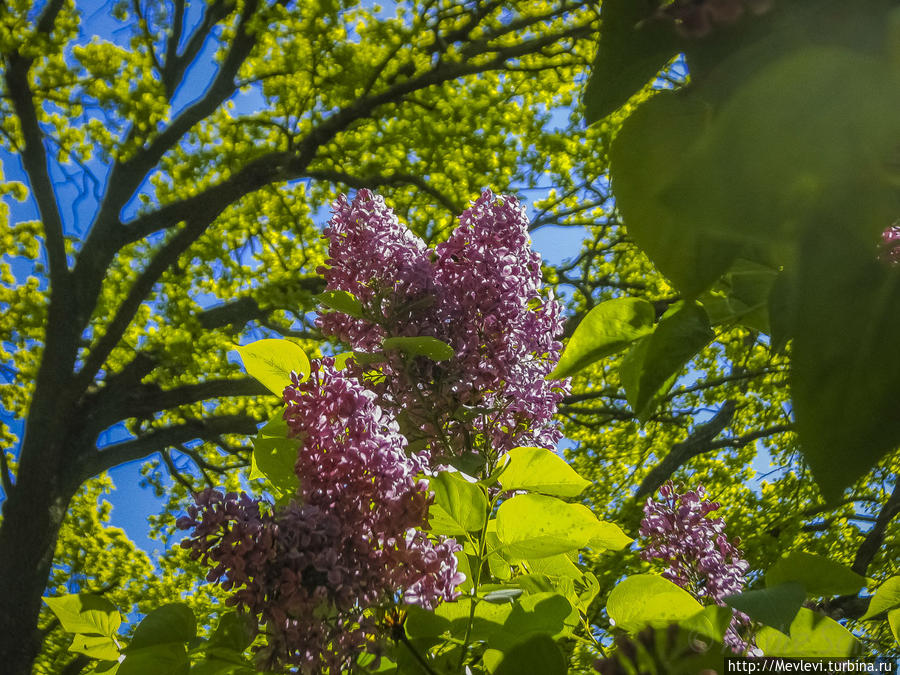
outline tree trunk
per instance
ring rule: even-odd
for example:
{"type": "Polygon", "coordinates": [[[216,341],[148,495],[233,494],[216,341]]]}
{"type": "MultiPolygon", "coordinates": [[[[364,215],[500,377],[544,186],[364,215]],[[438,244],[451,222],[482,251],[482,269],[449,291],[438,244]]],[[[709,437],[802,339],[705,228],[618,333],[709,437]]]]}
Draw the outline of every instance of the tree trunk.
{"type": "Polygon", "coordinates": [[[43,595],[50,573],[56,542],[71,496],[54,484],[56,466],[43,465],[26,472],[26,466],[20,466],[15,491],[3,504],[3,519],[0,525],[0,661],[3,672],[9,675],[28,675],[31,671],[32,663],[41,647],[37,624],[43,595]]]}

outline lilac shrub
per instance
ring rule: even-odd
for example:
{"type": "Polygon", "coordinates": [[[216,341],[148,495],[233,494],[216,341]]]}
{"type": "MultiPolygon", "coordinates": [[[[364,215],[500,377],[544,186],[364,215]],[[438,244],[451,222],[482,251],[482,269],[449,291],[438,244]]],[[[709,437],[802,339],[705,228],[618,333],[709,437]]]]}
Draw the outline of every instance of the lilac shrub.
{"type": "Polygon", "coordinates": [[[358,317],[334,311],[317,317],[323,333],[344,342],[358,352],[378,353],[387,337],[432,337],[451,345],[455,355],[441,362],[388,350],[373,366],[358,356],[340,371],[331,357],[312,361],[310,377],[302,382],[295,373],[283,394],[288,435],[301,440],[294,469],[300,486],[287,505],[278,507],[243,495],[202,492],[177,526],[194,532],[181,544],[211,569],[206,578],[233,592],[228,602],[259,618],[268,635],[257,659],[264,668],[294,667],[303,673],[347,671],[360,653],[378,651],[376,609],[399,600],[429,608],[454,597],[464,577],[457,570],[458,545],[454,539],[429,536],[425,530],[431,499],[425,475],[449,458],[467,453],[480,454],[486,467],[517,444],[553,447],[562,435],[550,422],[567,384],[545,380],[558,359],[563,320],[559,303],[541,295],[540,258],[530,249],[527,218],[517,200],[485,192],[460,218],[460,224],[446,242],[432,249],[399,223],[382,198],[362,189],[353,201],[337,199],[328,229],[329,259],[321,270],[329,290],[352,292],[363,309],[358,317]]]}
{"type": "Polygon", "coordinates": [[[266,667],[289,664],[304,673],[339,672],[374,641],[377,625],[366,609],[392,600],[399,591],[406,601],[429,608],[456,595],[454,588],[465,578],[457,572],[455,553],[461,547],[453,540],[431,539],[420,529],[425,523],[430,499],[426,482],[415,477],[425,468],[421,458],[407,454],[395,420],[374,404],[374,394],[334,369],[331,358],[313,362],[310,378],[301,383],[296,377],[283,396],[287,405],[284,415],[292,434],[302,439],[295,470],[301,483],[294,502],[277,511],[246,496],[206,491],[177,526],[195,531],[182,545],[192,550],[192,557],[214,565],[206,578],[236,592],[228,602],[262,618],[268,629],[267,646],[258,657],[266,667]]]}
{"type": "Polygon", "coordinates": [[[318,321],[324,333],[347,343],[354,351],[375,352],[384,337],[434,337],[454,348],[454,358],[441,362],[389,353],[386,362],[376,365],[385,378],[366,378],[364,366],[355,366],[355,372],[378,395],[381,406],[402,413],[406,435],[443,455],[457,455],[477,450],[494,457],[520,445],[555,447],[562,433],[550,422],[567,384],[545,379],[559,358],[563,320],[560,303],[541,295],[540,257],[530,249],[527,217],[516,199],[486,192],[460,216],[459,224],[447,241],[431,249],[401,226],[382,198],[361,189],[352,203],[339,198],[328,230],[329,258],[322,270],[329,290],[349,291],[361,301],[365,315],[361,320],[338,312],[323,314],[318,321]]]}
{"type": "MultiPolygon", "coordinates": [[[[689,592],[700,602],[710,601],[725,607],[725,598],[742,592],[749,565],[741,556],[738,540],[730,542],[724,532],[725,524],[723,518],[709,518],[709,514],[719,509],[721,504],[707,500],[704,488],[700,486],[680,494],[671,482],[667,482],[660,490],[661,501],[648,499],[644,507],[644,516],[640,528],[640,534],[647,542],[641,554],[644,560],[662,560],[666,565],[663,576],[689,592]]],[[[725,636],[725,643],[737,654],[754,648],[740,637],[738,630],[749,623],[749,617],[736,611],[732,623],[725,636]]]]}

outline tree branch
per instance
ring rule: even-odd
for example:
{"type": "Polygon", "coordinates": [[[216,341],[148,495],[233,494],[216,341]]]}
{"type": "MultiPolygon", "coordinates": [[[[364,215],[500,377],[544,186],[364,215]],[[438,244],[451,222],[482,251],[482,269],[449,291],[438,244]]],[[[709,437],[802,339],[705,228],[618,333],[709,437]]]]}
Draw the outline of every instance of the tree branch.
{"type": "MultiPolygon", "coordinates": [[[[47,154],[43,142],[44,135],[39,125],[37,111],[27,75],[33,63],[33,58],[25,58],[14,52],[8,56],[5,77],[7,92],[20,125],[24,141],[24,147],[21,154],[24,169],[29,179],[45,233],[45,239],[52,292],[68,292],[68,269],[65,250],[63,223],[50,176],[47,154]]],[[[51,30],[57,16],[63,5],[63,0],[50,0],[42,12],[37,23],[38,32],[46,34],[51,30]]]]}
{"type": "Polygon", "coordinates": [[[724,403],[716,414],[706,423],[696,426],[692,433],[684,440],[674,445],[664,459],[647,474],[638,489],[634,498],[640,500],[656,491],[675,471],[692,458],[710,449],[710,444],[716,436],[730,424],[736,411],[736,405],[734,401],[729,399],[724,403]]]}
{"type": "Polygon", "coordinates": [[[6,455],[6,451],[4,449],[0,449],[0,481],[2,481],[2,486],[5,493],[6,499],[9,499],[15,487],[6,455]]]}
{"type": "Polygon", "coordinates": [[[82,457],[72,472],[71,478],[76,486],[91,477],[120,464],[141,459],[151,454],[194,440],[214,440],[218,435],[229,434],[251,435],[256,433],[258,421],[251,417],[243,415],[223,415],[188,421],[184,423],[151,431],[138,438],[114,444],[89,453],[82,457]]]}
{"type": "Polygon", "coordinates": [[[900,511],[900,476],[894,476],[895,483],[892,493],[878,514],[875,524],[869,532],[857,550],[852,569],[859,574],[865,576],[870,565],[878,550],[883,545],[885,532],[889,524],[900,511]]]}

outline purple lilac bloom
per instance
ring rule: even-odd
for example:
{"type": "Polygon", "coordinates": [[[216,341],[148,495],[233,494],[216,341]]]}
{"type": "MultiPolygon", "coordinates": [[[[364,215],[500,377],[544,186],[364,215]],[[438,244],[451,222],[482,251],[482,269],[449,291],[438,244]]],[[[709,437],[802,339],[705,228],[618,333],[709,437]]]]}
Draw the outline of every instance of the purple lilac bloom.
{"type": "Polygon", "coordinates": [[[199,495],[177,526],[195,530],[181,545],[191,550],[191,557],[213,566],[206,579],[234,592],[228,602],[260,617],[267,627],[267,646],[257,655],[264,667],[295,666],[302,673],[340,672],[367,647],[372,647],[377,627],[365,610],[402,594],[405,601],[429,608],[456,596],[455,588],[464,578],[457,570],[455,553],[461,548],[453,539],[432,540],[420,529],[426,521],[430,499],[426,482],[415,477],[425,467],[422,459],[405,453],[406,442],[393,418],[374,404],[375,395],[334,369],[331,358],[313,362],[311,376],[304,382],[295,381],[285,391],[285,418],[292,433],[302,440],[295,469],[301,483],[295,501],[278,511],[247,496],[208,491],[199,495]]]}
{"type": "Polygon", "coordinates": [[[900,263],[900,225],[896,224],[886,228],[882,234],[882,240],[881,244],[882,250],[882,259],[886,262],[895,264],[900,263]]]}
{"type": "Polygon", "coordinates": [[[430,336],[453,346],[455,357],[438,363],[422,358],[408,360],[393,352],[379,367],[385,378],[365,378],[363,368],[350,369],[377,395],[380,406],[403,413],[404,435],[444,454],[456,455],[475,448],[472,431],[482,436],[479,448],[489,443],[491,453],[501,454],[518,445],[554,447],[562,435],[550,421],[568,384],[544,379],[558,361],[563,320],[559,303],[541,295],[540,257],[530,249],[527,217],[516,199],[485,192],[460,218],[460,222],[447,241],[431,251],[402,227],[381,199],[362,189],[350,205],[345,198],[337,200],[329,229],[329,267],[323,268],[329,290],[346,290],[358,296],[368,317],[361,321],[336,312],[324,316],[319,323],[325,333],[347,342],[356,351],[374,351],[387,336],[430,336]]]}
{"type": "MultiPolygon", "coordinates": [[[[660,490],[661,501],[648,499],[643,510],[644,514],[639,533],[647,542],[641,554],[644,561],[658,559],[668,565],[662,575],[689,592],[702,603],[707,599],[723,607],[725,597],[741,593],[744,585],[744,577],[749,568],[738,549],[739,541],[729,542],[724,532],[725,524],[723,518],[709,518],[708,514],[720,508],[720,504],[708,501],[703,486],[679,494],[671,482],[667,482],[660,490]]],[[[742,653],[754,647],[743,640],[738,633],[740,627],[749,623],[749,617],[736,611],[735,616],[725,636],[725,643],[736,653],[742,653]]]]}

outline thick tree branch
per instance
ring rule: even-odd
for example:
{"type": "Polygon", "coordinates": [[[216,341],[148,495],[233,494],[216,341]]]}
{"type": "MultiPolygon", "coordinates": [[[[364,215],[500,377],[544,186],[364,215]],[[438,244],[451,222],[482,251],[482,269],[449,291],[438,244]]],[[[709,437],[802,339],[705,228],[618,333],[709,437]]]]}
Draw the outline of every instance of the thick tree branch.
{"type": "Polygon", "coordinates": [[[675,444],[665,458],[646,475],[635,495],[635,500],[641,500],[654,492],[679,468],[692,458],[710,449],[710,444],[716,436],[730,424],[736,411],[735,401],[727,400],[713,417],[706,423],[696,426],[692,433],[685,440],[675,444]]]}
{"type": "MultiPolygon", "coordinates": [[[[28,78],[33,59],[21,57],[17,52],[8,57],[5,78],[7,93],[20,124],[24,145],[21,155],[24,169],[28,177],[44,228],[50,278],[52,291],[57,293],[66,291],[68,272],[65,249],[63,223],[50,176],[47,154],[43,141],[44,135],[39,125],[37,111],[28,78]]],[[[39,26],[47,22],[50,27],[63,2],[55,2],[48,5],[39,22],[39,26]],[[49,12],[54,6],[57,11],[49,12]]]]}
{"type": "Polygon", "coordinates": [[[184,423],[151,431],[135,439],[107,446],[102,449],[92,451],[83,457],[73,472],[72,480],[79,484],[91,477],[120,464],[141,459],[154,453],[195,440],[214,440],[218,436],[225,434],[251,435],[256,433],[258,421],[251,417],[243,415],[223,415],[188,421],[184,423]]]}
{"type": "Polygon", "coordinates": [[[164,390],[153,384],[138,385],[120,392],[121,387],[102,389],[94,396],[87,399],[84,407],[89,413],[89,424],[84,428],[85,441],[93,442],[96,434],[118,422],[134,418],[145,419],[152,418],[155,414],[181,406],[217,398],[268,395],[269,391],[255,380],[248,378],[211,380],[164,390]]]}
{"type": "Polygon", "coordinates": [[[875,524],[866,536],[864,540],[857,550],[852,569],[859,574],[865,576],[869,567],[877,552],[884,542],[885,531],[890,523],[900,512],[900,476],[894,476],[895,483],[893,491],[878,514],[875,524]]]}

